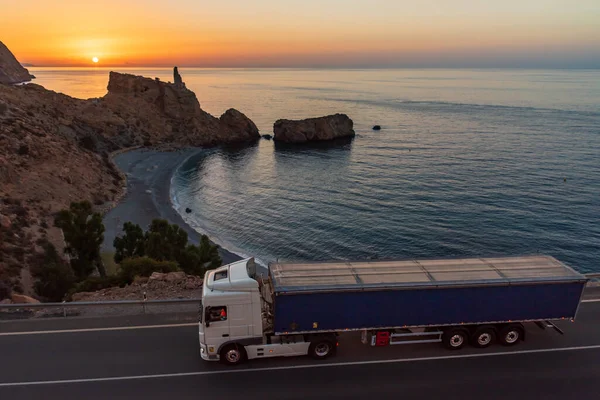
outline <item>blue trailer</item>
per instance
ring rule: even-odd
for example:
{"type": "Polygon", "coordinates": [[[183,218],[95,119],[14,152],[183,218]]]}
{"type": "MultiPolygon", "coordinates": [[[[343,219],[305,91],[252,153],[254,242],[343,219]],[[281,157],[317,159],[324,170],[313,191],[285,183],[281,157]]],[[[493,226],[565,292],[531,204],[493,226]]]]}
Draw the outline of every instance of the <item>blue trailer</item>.
{"type": "Polygon", "coordinates": [[[286,263],[273,263],[268,266],[273,289],[273,324],[275,334],[360,331],[364,331],[363,339],[372,344],[389,344],[439,341],[451,348],[461,348],[468,340],[478,347],[487,347],[497,336],[503,344],[514,344],[525,337],[522,322],[534,322],[556,328],[552,320],[575,319],[587,278],[553,257],[536,255],[519,257],[352,262],[286,263]]]}
{"type": "Polygon", "coordinates": [[[204,282],[199,336],[202,359],[221,360],[228,364],[236,364],[246,359],[286,356],[309,355],[318,359],[327,358],[336,352],[338,334],[351,331],[360,332],[361,342],[374,346],[417,343],[440,342],[449,349],[459,349],[470,343],[474,347],[483,348],[497,342],[503,345],[514,345],[525,338],[525,323],[534,323],[544,329],[550,327],[562,333],[553,320],[575,320],[587,278],[553,257],[535,255],[514,257],[382,261],[356,262],[270,263],[266,277],[256,273],[256,265],[251,257],[207,273],[204,282]]]}

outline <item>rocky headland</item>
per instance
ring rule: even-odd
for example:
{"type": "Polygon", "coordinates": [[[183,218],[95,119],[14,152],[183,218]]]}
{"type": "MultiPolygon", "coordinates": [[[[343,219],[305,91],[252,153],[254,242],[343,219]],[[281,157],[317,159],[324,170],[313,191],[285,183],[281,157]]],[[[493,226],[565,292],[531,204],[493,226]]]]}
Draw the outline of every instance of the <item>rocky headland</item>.
{"type": "Polygon", "coordinates": [[[0,84],[16,84],[30,81],[35,77],[29,73],[27,69],[22,66],[6,46],[0,40],[0,84]]]}
{"type": "Polygon", "coordinates": [[[335,114],[328,116],[298,120],[293,120],[281,119],[275,122],[274,127],[274,140],[279,142],[288,143],[303,143],[319,141],[328,141],[341,138],[350,138],[355,136],[355,132],[353,129],[353,122],[346,114],[335,114]]]}
{"type": "Polygon", "coordinates": [[[24,68],[20,70],[14,66],[14,56],[3,45],[0,49],[0,71],[7,79],[0,86],[0,285],[11,287],[17,291],[32,295],[34,282],[29,267],[39,261],[43,241],[48,240],[62,252],[64,245],[61,231],[53,227],[53,217],[56,212],[69,206],[72,201],[90,200],[99,210],[118,200],[125,185],[124,176],[111,161],[111,153],[121,149],[140,146],[150,146],[169,149],[252,142],[260,138],[256,125],[242,113],[231,108],[218,119],[202,110],[194,93],[186,87],[177,71],[174,83],[114,72],[110,73],[107,94],[102,98],[82,100],[48,90],[36,84],[11,85],[32,78],[24,68]]]}

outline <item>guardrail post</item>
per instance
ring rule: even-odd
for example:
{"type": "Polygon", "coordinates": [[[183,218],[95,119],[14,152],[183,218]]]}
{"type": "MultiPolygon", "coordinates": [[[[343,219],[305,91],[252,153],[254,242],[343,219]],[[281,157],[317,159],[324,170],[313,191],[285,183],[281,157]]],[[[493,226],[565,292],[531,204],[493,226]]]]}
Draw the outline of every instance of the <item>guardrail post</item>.
{"type": "Polygon", "coordinates": [[[146,311],[146,306],[147,296],[145,290],[143,293],[143,312],[145,315],[146,311]]]}
{"type": "Polygon", "coordinates": [[[67,317],[66,308],[64,305],[66,303],[64,299],[62,302],[63,317],[65,318],[67,317]]]}

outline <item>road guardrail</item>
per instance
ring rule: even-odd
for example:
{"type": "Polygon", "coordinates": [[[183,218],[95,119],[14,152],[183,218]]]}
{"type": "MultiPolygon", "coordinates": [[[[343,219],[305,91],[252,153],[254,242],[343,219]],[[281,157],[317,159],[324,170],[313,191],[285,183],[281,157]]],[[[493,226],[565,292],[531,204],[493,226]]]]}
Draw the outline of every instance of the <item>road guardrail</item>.
{"type": "Polygon", "coordinates": [[[136,300],[101,301],[93,302],[89,301],[71,302],[31,303],[7,304],[0,304],[0,320],[25,319],[33,318],[56,317],[92,316],[158,313],[197,312],[201,299],[198,298],[190,299],[175,299],[153,300],[142,299],[136,300]]]}
{"type": "MultiPolygon", "coordinates": [[[[68,310],[72,309],[87,308],[109,308],[111,309],[129,307],[140,307],[143,314],[147,313],[149,307],[167,307],[177,305],[200,305],[201,298],[180,299],[148,300],[144,298],[137,300],[101,301],[93,302],[88,301],[76,302],[27,303],[11,304],[0,304],[0,320],[3,319],[1,315],[11,311],[45,309],[50,310],[54,310],[54,315],[61,314],[65,317],[68,317],[68,310]]],[[[590,273],[585,276],[592,281],[600,281],[600,273],[590,273]]],[[[591,282],[592,284],[588,286],[591,291],[596,291],[599,286],[597,282],[591,282]]],[[[191,311],[191,307],[186,310],[191,311]]]]}

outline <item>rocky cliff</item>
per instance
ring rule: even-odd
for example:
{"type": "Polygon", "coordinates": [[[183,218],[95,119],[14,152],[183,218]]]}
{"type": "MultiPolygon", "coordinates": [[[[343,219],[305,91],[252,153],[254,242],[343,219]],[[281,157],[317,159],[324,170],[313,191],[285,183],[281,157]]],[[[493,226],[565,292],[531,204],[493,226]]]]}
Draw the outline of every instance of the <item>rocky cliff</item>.
{"type": "Polygon", "coordinates": [[[229,110],[218,119],[202,110],[194,93],[186,88],[182,81],[178,85],[147,78],[112,72],[110,76],[107,95],[100,99],[81,100],[48,90],[35,84],[17,86],[0,84],[0,282],[32,295],[33,281],[28,267],[36,262],[43,240],[51,241],[60,250],[63,246],[61,232],[52,227],[54,214],[74,201],[88,200],[100,208],[118,200],[125,184],[122,174],[114,167],[110,159],[110,152],[128,147],[153,145],[170,148],[193,146],[205,146],[254,141],[260,138],[258,130],[252,121],[239,111],[229,110]]]}
{"type": "Polygon", "coordinates": [[[234,110],[240,122],[232,125],[227,115],[228,111],[219,119],[202,110],[195,94],[182,83],[173,84],[143,77],[111,72],[107,95],[99,100],[99,104],[110,110],[128,126],[133,130],[130,139],[137,144],[162,144],[182,146],[205,146],[254,141],[260,138],[258,130],[252,121],[239,111],[234,110]]]}
{"type": "Polygon", "coordinates": [[[17,60],[9,49],[0,41],[0,84],[13,84],[30,81],[35,77],[29,73],[28,70],[23,67],[17,60]]]}
{"type": "Polygon", "coordinates": [[[275,122],[274,127],[274,140],[287,143],[304,143],[314,141],[324,141],[347,137],[352,137],[356,135],[353,129],[353,122],[346,114],[336,114],[317,118],[311,118],[297,121],[282,119],[275,122]]]}

